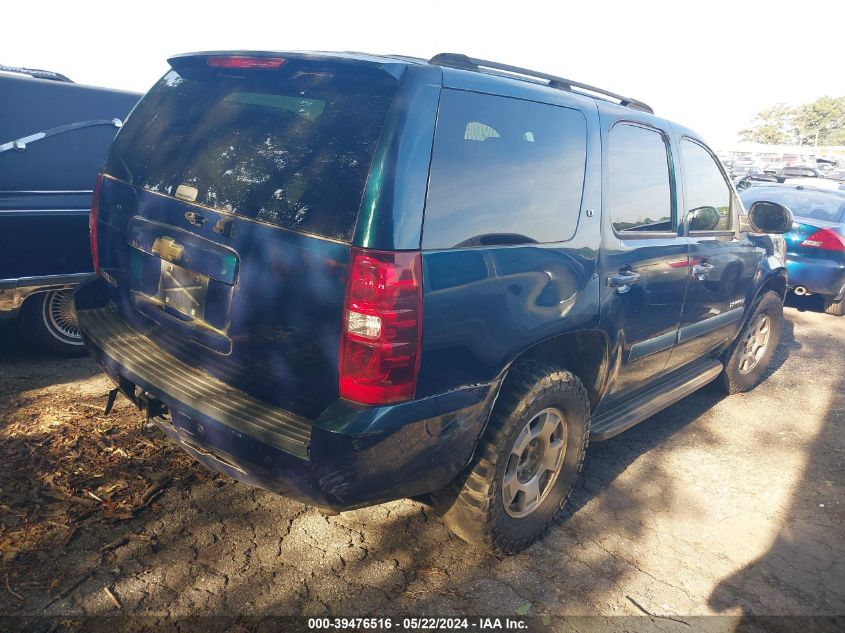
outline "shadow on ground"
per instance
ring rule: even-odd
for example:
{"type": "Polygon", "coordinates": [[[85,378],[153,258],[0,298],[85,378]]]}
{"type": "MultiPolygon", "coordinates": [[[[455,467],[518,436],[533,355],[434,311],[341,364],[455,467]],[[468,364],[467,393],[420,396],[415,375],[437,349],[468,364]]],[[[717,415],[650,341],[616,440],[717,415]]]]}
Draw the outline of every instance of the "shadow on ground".
{"type": "MultiPolygon", "coordinates": [[[[715,509],[704,500],[712,489],[713,504],[724,503],[725,489],[737,481],[735,494],[743,495],[743,457],[756,450],[777,450],[755,441],[737,425],[792,382],[797,391],[811,379],[801,364],[797,373],[789,354],[800,354],[815,373],[836,367],[836,341],[818,352],[815,362],[805,348],[822,340],[813,332],[798,336],[788,320],[766,382],[758,392],[726,401],[712,385],[610,441],[591,446],[581,486],[573,497],[569,520],[526,553],[501,559],[475,550],[451,534],[425,505],[405,500],[327,518],[305,505],[221,478],[175,486],[129,521],[92,523],[66,545],[38,560],[61,581],[54,586],[28,585],[17,575],[12,587],[24,600],[3,592],[0,607],[9,612],[65,615],[141,613],[172,617],[212,614],[276,615],[301,614],[387,615],[391,614],[486,615],[694,613],[778,613],[782,605],[805,603],[810,614],[842,612],[842,557],[830,549],[831,533],[842,525],[841,509],[820,519],[816,510],[828,485],[842,492],[841,385],[829,405],[825,427],[808,450],[808,464],[770,551],[736,573],[734,563],[711,542],[703,548],[688,526],[712,516],[715,509]],[[685,465],[688,454],[700,461],[685,465]]],[[[96,371],[87,359],[55,371],[43,367],[48,362],[20,351],[14,362],[1,364],[8,377],[29,366],[45,374],[37,383],[76,381],[96,371]]],[[[4,386],[10,398],[32,386],[18,377],[4,386]]],[[[138,476],[153,478],[159,474],[147,469],[138,476]]],[[[798,417],[802,405],[796,399],[792,413],[798,417]]],[[[161,435],[143,437],[164,443],[161,435]]],[[[48,443],[37,450],[53,451],[48,443]]]]}
{"type": "Polygon", "coordinates": [[[828,369],[838,376],[820,431],[807,450],[806,467],[793,491],[791,503],[773,544],[765,554],[720,582],[709,597],[708,604],[715,610],[721,612],[738,608],[745,614],[777,614],[787,612],[815,615],[845,614],[845,544],[845,496],[842,491],[845,480],[845,377],[841,357],[828,369]],[[840,548],[832,553],[827,545],[832,535],[838,535],[840,548]],[[829,460],[831,454],[837,457],[829,460]]]}

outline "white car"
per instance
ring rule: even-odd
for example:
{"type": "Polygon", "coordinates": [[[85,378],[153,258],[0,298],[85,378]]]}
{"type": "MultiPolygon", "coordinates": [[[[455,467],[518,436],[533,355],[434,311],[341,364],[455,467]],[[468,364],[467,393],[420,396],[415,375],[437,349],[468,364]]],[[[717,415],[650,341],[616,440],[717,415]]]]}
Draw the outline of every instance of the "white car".
{"type": "Polygon", "coordinates": [[[798,185],[824,189],[840,189],[843,183],[829,178],[787,178],[782,182],[789,185],[798,185]]]}

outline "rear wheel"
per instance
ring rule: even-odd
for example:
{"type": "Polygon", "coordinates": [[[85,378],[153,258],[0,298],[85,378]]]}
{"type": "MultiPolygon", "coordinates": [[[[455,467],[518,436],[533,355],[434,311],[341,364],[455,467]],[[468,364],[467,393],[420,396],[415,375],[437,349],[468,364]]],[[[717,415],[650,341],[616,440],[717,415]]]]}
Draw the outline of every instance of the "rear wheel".
{"type": "Polygon", "coordinates": [[[824,309],[825,313],[836,316],[841,316],[845,315],[845,299],[840,299],[839,301],[835,301],[832,297],[825,297],[824,309]]]}
{"type": "Polygon", "coordinates": [[[570,372],[539,364],[523,364],[512,369],[503,387],[487,428],[480,442],[474,459],[467,471],[446,489],[433,495],[434,504],[448,526],[458,535],[470,543],[485,549],[509,554],[522,550],[543,536],[562,513],[582,466],[589,435],[590,408],[587,393],[580,381],[570,372]]]}
{"type": "Polygon", "coordinates": [[[74,306],[72,289],[62,289],[35,294],[26,301],[22,309],[21,315],[26,335],[39,346],[51,352],[66,356],[76,356],[84,353],[84,347],[74,306]]]}
{"type": "Polygon", "coordinates": [[[747,391],[754,387],[761,379],[769,364],[779,340],[783,317],[783,305],[780,295],[773,291],[768,291],[757,300],[750,318],[728,351],[723,372],[721,376],[723,388],[729,394],[747,391]]]}

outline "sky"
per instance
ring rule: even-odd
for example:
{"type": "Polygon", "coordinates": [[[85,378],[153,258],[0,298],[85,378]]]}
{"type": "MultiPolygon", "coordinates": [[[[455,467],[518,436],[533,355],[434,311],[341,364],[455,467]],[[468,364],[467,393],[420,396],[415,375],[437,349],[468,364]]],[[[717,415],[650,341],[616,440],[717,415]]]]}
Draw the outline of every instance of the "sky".
{"type": "Polygon", "coordinates": [[[144,92],[168,69],[167,58],[173,54],[204,50],[329,50],[403,54],[428,58],[439,52],[456,52],[547,72],[600,87],[647,102],[658,114],[699,131],[717,150],[737,141],[737,130],[748,126],[758,111],[780,102],[798,106],[824,95],[845,96],[843,25],[845,2],[834,0],[798,5],[794,2],[701,0],[666,2],[644,0],[576,2],[496,1],[413,2],[309,0],[298,2],[241,0],[222,2],[185,0],[130,2],[9,0],[2,8],[3,33],[0,37],[0,64],[48,69],[65,74],[76,82],[144,92]]]}

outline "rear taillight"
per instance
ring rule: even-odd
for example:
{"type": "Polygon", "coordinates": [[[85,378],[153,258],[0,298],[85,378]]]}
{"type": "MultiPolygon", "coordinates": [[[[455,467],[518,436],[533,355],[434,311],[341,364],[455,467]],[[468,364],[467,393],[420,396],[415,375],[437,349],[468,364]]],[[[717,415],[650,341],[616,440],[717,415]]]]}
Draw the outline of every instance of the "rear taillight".
{"type": "Polygon", "coordinates": [[[207,58],[207,66],[217,68],[241,68],[264,69],[273,69],[281,67],[287,61],[282,58],[254,57],[246,56],[212,56],[207,58]]]}
{"type": "Polygon", "coordinates": [[[98,174],[93,191],[91,209],[89,215],[89,235],[91,252],[94,270],[95,274],[99,274],[99,261],[97,239],[97,227],[98,213],[99,195],[102,178],[102,174],[98,174]]]}
{"type": "Polygon", "coordinates": [[[375,251],[353,248],[347,285],[340,350],[340,371],[339,388],[341,397],[366,404],[383,404],[410,399],[414,396],[419,368],[422,319],[422,286],[421,257],[419,252],[393,252],[375,251]]]}
{"type": "Polygon", "coordinates": [[[824,228],[816,231],[802,242],[801,246],[813,248],[817,248],[822,250],[841,251],[845,251],[845,237],[833,230],[828,228],[824,228]]]}

